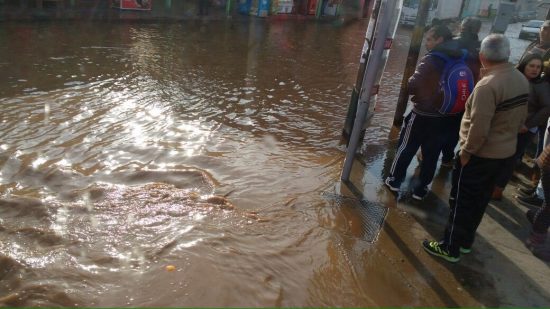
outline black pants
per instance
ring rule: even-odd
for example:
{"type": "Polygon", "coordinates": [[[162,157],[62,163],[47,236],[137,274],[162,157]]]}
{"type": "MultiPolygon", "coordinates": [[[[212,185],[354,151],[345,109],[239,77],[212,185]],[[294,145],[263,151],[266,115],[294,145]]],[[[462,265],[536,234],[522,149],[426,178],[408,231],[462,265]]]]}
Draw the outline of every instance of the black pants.
{"type": "Polygon", "coordinates": [[[490,200],[492,192],[498,173],[505,165],[508,159],[491,159],[472,156],[467,165],[462,167],[460,160],[456,160],[455,166],[452,177],[452,186],[450,200],[451,210],[445,232],[443,242],[449,252],[453,255],[459,254],[459,248],[463,247],[467,248],[471,247],[474,241],[476,231],[481,221],[487,206],[490,200]]]}
{"type": "Polygon", "coordinates": [[[502,188],[505,188],[507,184],[512,177],[516,166],[523,156],[523,155],[528,144],[532,139],[534,135],[530,131],[525,133],[520,133],[517,137],[517,141],[516,152],[513,157],[509,158],[509,159],[505,167],[499,172],[495,186],[502,188]]]}
{"type": "Polygon", "coordinates": [[[406,117],[403,126],[401,130],[396,154],[390,170],[390,178],[397,187],[404,181],[408,167],[420,147],[422,147],[423,160],[421,166],[419,175],[420,183],[417,187],[422,188],[428,185],[432,182],[435,172],[439,155],[446,137],[447,127],[447,117],[431,117],[419,114],[412,110],[406,117]]]}
{"type": "Polygon", "coordinates": [[[454,158],[455,150],[459,140],[459,132],[463,113],[459,114],[461,115],[448,116],[446,120],[448,123],[448,127],[447,136],[442,149],[442,162],[449,162],[454,158]]]}

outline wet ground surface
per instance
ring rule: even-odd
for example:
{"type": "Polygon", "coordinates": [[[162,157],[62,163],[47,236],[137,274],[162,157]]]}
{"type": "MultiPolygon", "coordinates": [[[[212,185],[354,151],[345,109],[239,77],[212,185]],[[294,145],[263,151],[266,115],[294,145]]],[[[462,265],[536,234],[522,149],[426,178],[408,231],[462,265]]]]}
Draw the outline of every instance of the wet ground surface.
{"type": "MultiPolygon", "coordinates": [[[[466,266],[448,268],[419,253],[418,239],[440,232],[451,170],[440,169],[428,200],[421,205],[410,203],[406,191],[397,199],[380,184],[393,157],[397,130],[391,127],[411,30],[400,27],[392,49],[376,110],[349,187],[338,183],[345,150],[339,141],[351,89],[355,79],[366,23],[273,21],[245,20],[157,24],[78,22],[5,23],[0,30],[0,104],[3,110],[0,119],[0,304],[15,306],[397,306],[472,306],[527,305],[511,297],[486,270],[493,270],[482,255],[475,255],[466,266]]],[[[529,290],[530,306],[544,304],[546,283],[534,282],[529,290]]],[[[510,28],[515,60],[529,42],[516,39],[517,24],[510,28]]],[[[522,273],[506,263],[512,278],[522,273]]],[[[489,243],[481,236],[481,245],[489,243]]],[[[510,261],[498,255],[493,258],[510,261]]]]}

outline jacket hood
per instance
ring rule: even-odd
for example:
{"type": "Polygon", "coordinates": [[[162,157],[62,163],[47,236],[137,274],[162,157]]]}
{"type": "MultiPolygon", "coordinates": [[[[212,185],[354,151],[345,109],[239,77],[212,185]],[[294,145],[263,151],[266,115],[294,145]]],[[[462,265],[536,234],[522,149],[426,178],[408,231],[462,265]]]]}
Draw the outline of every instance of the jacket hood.
{"type": "Polygon", "coordinates": [[[443,53],[452,58],[458,58],[462,57],[463,53],[457,41],[455,40],[451,40],[444,42],[436,46],[432,51],[435,51],[443,53]]]}

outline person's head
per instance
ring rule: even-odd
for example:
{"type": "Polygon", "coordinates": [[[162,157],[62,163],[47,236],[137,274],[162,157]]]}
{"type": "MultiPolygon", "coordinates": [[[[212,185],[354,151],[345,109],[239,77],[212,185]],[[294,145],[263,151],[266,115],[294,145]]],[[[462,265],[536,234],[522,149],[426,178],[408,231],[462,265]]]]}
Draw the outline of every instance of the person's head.
{"type": "Polygon", "coordinates": [[[489,36],[485,37],[481,43],[480,52],[480,60],[483,66],[486,67],[493,65],[507,62],[509,58],[510,54],[510,42],[504,35],[500,34],[490,34],[489,36]]]}
{"type": "Polygon", "coordinates": [[[482,23],[478,18],[472,17],[468,17],[464,19],[463,19],[460,26],[460,33],[467,33],[477,35],[481,29],[482,23]]]}
{"type": "Polygon", "coordinates": [[[546,20],[542,25],[540,29],[539,38],[541,43],[546,44],[550,44],[550,20],[546,20]]]}
{"type": "Polygon", "coordinates": [[[431,23],[431,27],[434,27],[439,25],[443,25],[443,22],[438,18],[433,18],[431,23]]]}
{"type": "Polygon", "coordinates": [[[426,34],[426,38],[425,45],[427,50],[430,51],[438,45],[442,43],[452,39],[452,33],[446,26],[442,25],[437,25],[432,27],[431,27],[426,34]]]}
{"type": "Polygon", "coordinates": [[[541,55],[533,53],[529,53],[520,62],[517,67],[518,70],[523,73],[528,80],[538,79],[541,76],[543,68],[543,59],[541,55]]]}

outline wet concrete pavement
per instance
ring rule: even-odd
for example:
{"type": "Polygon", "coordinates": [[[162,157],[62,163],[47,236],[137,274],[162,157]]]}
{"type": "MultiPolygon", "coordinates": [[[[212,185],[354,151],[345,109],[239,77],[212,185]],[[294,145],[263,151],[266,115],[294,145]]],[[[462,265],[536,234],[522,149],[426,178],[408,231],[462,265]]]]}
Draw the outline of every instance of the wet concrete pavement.
{"type": "MultiPolygon", "coordinates": [[[[384,168],[380,169],[365,163],[365,170],[353,174],[351,187],[342,184],[341,191],[360,200],[378,195],[381,203],[390,209],[386,217],[376,248],[382,248],[379,253],[389,260],[393,268],[386,271],[401,278],[419,297],[421,306],[474,307],[484,306],[493,307],[547,307],[550,303],[550,272],[549,263],[536,258],[524,245],[524,240],[528,237],[530,225],[524,215],[528,208],[516,202],[518,183],[529,183],[524,174],[517,172],[512,182],[506,187],[502,201],[491,201],[477,233],[476,241],[470,254],[462,256],[459,263],[453,264],[431,256],[424,252],[420,243],[425,239],[439,239],[442,235],[448,214],[448,199],[450,187],[451,168],[439,167],[433,182],[430,195],[422,202],[411,200],[407,185],[418,171],[416,159],[410,165],[407,179],[397,197],[381,184],[385,173],[392,161],[399,132],[397,128],[391,128],[390,134],[391,144],[383,155],[376,145],[363,147],[363,158],[385,156],[384,168]],[[363,188],[358,190],[355,186],[363,188]]],[[[505,34],[510,39],[512,47],[511,62],[516,62],[529,42],[517,39],[521,24],[512,24],[505,34]]],[[[485,21],[479,38],[482,38],[490,32],[491,23],[485,21]]],[[[400,305],[389,299],[380,306],[391,306],[400,305]]],[[[377,264],[369,266],[376,269],[377,264]]],[[[386,91],[392,91],[390,86],[386,91]]],[[[532,165],[532,161],[525,164],[532,165]]]]}

